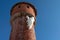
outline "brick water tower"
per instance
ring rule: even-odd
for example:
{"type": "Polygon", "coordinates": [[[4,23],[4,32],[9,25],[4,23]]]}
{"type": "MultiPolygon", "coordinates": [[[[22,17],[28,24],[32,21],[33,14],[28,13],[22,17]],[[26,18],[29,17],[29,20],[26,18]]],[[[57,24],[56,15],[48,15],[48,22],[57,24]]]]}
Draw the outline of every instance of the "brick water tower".
{"type": "Polygon", "coordinates": [[[26,2],[20,2],[18,3],[17,3],[12,7],[10,15],[11,15],[11,19],[10,22],[12,27],[11,28],[10,40],[36,40],[35,32],[34,28],[36,21],[36,15],[37,15],[35,7],[31,4],[26,2]]]}

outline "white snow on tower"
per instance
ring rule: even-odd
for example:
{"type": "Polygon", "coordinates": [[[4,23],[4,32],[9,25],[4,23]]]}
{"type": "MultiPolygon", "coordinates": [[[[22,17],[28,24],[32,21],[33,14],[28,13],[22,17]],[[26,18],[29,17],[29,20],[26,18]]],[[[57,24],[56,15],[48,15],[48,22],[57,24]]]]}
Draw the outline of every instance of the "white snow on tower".
{"type": "Polygon", "coordinates": [[[35,20],[34,21],[34,17],[32,17],[26,16],[27,20],[28,28],[31,29],[33,24],[35,20]]]}

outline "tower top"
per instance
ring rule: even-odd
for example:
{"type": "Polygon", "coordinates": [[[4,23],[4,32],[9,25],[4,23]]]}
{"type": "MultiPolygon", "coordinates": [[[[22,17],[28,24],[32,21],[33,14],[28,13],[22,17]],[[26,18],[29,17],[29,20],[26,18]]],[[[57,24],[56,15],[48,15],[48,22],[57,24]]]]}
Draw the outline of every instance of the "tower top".
{"type": "Polygon", "coordinates": [[[11,10],[10,15],[12,15],[13,8],[16,8],[14,7],[20,4],[26,4],[33,8],[34,12],[35,12],[35,16],[37,16],[37,12],[35,7],[31,4],[26,2],[21,2],[17,3],[13,6],[11,10]]]}

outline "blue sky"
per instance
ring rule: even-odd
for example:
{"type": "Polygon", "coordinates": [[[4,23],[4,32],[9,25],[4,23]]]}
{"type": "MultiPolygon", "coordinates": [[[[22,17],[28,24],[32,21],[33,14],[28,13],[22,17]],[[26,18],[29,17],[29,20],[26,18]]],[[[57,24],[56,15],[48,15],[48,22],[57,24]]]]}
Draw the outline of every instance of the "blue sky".
{"type": "Polygon", "coordinates": [[[31,3],[35,6],[37,10],[37,14],[38,14],[36,18],[37,19],[35,29],[36,35],[36,39],[39,40],[60,40],[60,0],[0,0],[0,40],[9,40],[11,28],[10,21],[10,10],[13,5],[18,2],[23,2],[23,1],[31,3]]]}

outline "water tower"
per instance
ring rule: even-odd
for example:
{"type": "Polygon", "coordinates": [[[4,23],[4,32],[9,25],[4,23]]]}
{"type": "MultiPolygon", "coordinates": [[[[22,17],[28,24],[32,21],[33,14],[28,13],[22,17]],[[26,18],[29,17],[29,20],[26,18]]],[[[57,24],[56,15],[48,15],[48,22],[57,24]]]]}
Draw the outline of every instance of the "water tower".
{"type": "Polygon", "coordinates": [[[25,2],[18,2],[20,3],[16,3],[12,8],[10,13],[11,17],[11,18],[10,22],[12,27],[11,28],[10,40],[36,40],[35,31],[34,29],[36,21],[36,17],[37,13],[35,8],[32,4],[25,2]]]}

